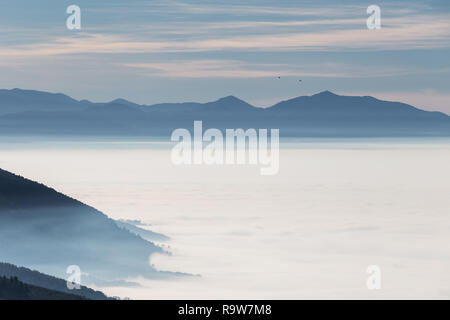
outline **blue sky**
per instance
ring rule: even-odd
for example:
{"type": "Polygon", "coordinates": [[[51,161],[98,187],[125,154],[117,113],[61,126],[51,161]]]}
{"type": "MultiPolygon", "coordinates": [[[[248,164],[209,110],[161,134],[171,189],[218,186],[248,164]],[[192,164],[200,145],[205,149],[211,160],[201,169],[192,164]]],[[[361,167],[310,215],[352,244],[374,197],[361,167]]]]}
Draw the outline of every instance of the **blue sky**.
{"type": "Polygon", "coordinates": [[[267,106],[275,102],[297,96],[329,90],[342,94],[371,95],[384,99],[402,101],[431,110],[439,110],[450,113],[450,1],[433,0],[389,1],[285,1],[183,0],[165,1],[73,0],[69,1],[55,0],[46,1],[0,0],[0,88],[24,88],[66,93],[77,99],[89,99],[93,101],[108,101],[119,97],[146,104],[183,101],[209,101],[228,95],[233,95],[259,106],[267,106]],[[66,9],[71,3],[80,6],[82,15],[82,26],[80,31],[67,30],[65,23],[67,18],[66,9]],[[369,31],[366,26],[366,8],[372,4],[380,5],[382,29],[369,31]]]}

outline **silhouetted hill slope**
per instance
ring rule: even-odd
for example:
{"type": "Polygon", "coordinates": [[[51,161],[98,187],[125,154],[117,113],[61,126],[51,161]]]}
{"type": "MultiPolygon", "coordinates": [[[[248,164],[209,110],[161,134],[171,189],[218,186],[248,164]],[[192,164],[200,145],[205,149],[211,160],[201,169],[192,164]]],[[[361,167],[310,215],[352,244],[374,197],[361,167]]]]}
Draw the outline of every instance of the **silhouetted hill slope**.
{"type": "Polygon", "coordinates": [[[0,260],[36,269],[63,278],[67,277],[66,270],[69,265],[78,265],[84,273],[88,274],[88,280],[114,281],[138,275],[155,278],[167,275],[155,270],[149,266],[149,256],[155,252],[164,252],[161,248],[124,229],[117,226],[116,222],[97,210],[43,185],[0,169],[0,260]]]}
{"type": "Polygon", "coordinates": [[[87,298],[73,294],[66,293],[48,289],[24,283],[20,281],[15,277],[11,278],[0,276],[0,300],[84,300],[87,298]]]}
{"type": "Polygon", "coordinates": [[[37,271],[7,263],[0,263],[0,276],[10,278],[16,277],[20,282],[55,291],[78,295],[90,300],[106,300],[109,298],[101,292],[89,288],[81,285],[80,289],[72,290],[68,289],[67,286],[66,280],[47,275],[37,271]]]}
{"type": "MultiPolygon", "coordinates": [[[[231,95],[209,103],[165,103],[148,106],[136,104],[123,99],[117,99],[108,103],[93,103],[84,100],[79,102],[73,99],[67,102],[67,107],[63,106],[66,97],[44,96],[53,102],[47,102],[51,107],[42,107],[40,95],[35,106],[27,108],[16,108],[19,112],[5,114],[5,110],[0,112],[0,133],[22,135],[66,135],[163,136],[168,137],[175,128],[192,128],[193,120],[202,120],[205,128],[279,128],[283,136],[450,136],[450,117],[444,113],[424,111],[403,103],[383,101],[369,96],[359,97],[338,95],[327,91],[310,96],[303,96],[278,103],[266,109],[255,107],[231,95]]],[[[0,91],[0,111],[5,108],[0,91]]],[[[6,109],[10,110],[10,104],[6,104],[6,109]]],[[[5,95],[10,95],[9,90],[5,95]]],[[[26,95],[29,102],[30,97],[26,95]]]]}

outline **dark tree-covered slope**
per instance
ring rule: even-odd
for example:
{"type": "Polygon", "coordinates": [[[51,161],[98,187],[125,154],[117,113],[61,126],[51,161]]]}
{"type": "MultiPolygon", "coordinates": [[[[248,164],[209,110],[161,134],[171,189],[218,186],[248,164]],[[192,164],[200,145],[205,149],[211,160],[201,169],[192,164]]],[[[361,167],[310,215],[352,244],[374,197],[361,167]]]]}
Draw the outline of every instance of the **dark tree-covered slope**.
{"type": "Polygon", "coordinates": [[[0,276],[10,278],[16,277],[21,282],[31,285],[44,288],[55,291],[78,295],[90,300],[106,300],[109,298],[100,291],[97,291],[81,285],[80,289],[73,290],[67,289],[67,281],[56,277],[44,274],[38,271],[22,267],[19,267],[9,263],[0,263],[0,276]]]}
{"type": "Polygon", "coordinates": [[[28,284],[22,282],[16,277],[11,278],[0,276],[0,300],[85,300],[84,297],[78,295],[61,292],[40,287],[28,284]]]}

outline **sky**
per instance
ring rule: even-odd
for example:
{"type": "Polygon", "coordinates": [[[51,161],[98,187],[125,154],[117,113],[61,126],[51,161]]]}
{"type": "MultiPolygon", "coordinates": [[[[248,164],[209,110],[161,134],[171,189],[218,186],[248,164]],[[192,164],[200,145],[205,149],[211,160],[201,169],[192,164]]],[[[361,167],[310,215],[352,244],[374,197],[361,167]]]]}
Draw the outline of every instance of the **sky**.
{"type": "Polygon", "coordinates": [[[450,2],[446,0],[372,1],[317,1],[257,0],[246,1],[226,0],[123,1],[119,0],[49,0],[45,1],[0,0],[0,89],[22,88],[66,93],[76,99],[88,99],[96,102],[123,98],[142,104],[191,101],[206,102],[230,95],[236,96],[257,106],[269,106],[279,101],[327,90],[340,94],[357,95],[371,95],[382,99],[406,102],[423,109],[450,112],[450,2]],[[74,4],[81,8],[81,30],[70,30],[66,27],[67,7],[74,4]],[[367,6],[377,4],[381,10],[381,28],[373,30],[366,28],[367,6]]]}

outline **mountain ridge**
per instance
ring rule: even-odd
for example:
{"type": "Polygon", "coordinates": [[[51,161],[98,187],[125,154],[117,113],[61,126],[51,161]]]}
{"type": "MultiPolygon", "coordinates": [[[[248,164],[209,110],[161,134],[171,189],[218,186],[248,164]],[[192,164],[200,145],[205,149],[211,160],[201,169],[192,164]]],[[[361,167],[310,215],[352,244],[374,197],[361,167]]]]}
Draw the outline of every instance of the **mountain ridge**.
{"type": "MultiPolygon", "coordinates": [[[[46,97],[59,97],[59,100],[64,101],[64,100],[79,104],[84,107],[87,105],[99,105],[103,106],[116,105],[123,105],[147,108],[174,105],[197,105],[195,106],[207,105],[217,103],[240,103],[259,109],[269,109],[282,103],[290,101],[296,101],[302,98],[323,98],[346,97],[364,98],[373,99],[377,101],[400,103],[411,106],[403,102],[382,100],[369,95],[360,96],[340,95],[329,90],[325,90],[311,95],[303,95],[280,101],[265,108],[253,105],[233,95],[225,96],[212,101],[202,103],[198,102],[169,102],[150,104],[139,104],[123,98],[117,98],[107,102],[92,102],[87,99],[77,100],[66,94],[27,89],[13,88],[15,89],[0,89],[0,103],[2,103],[2,95],[12,93],[25,95],[32,98],[28,95],[46,97]]],[[[413,108],[427,112],[440,113],[444,114],[449,117],[449,115],[441,111],[431,111],[425,110],[412,106],[413,108]]],[[[4,105],[0,105],[0,111],[3,106],[4,105]]]]}
{"type": "MultiPolygon", "coordinates": [[[[327,90],[308,96],[301,96],[279,102],[267,108],[256,107],[234,96],[227,96],[207,103],[189,102],[142,105],[120,98],[104,103],[93,103],[85,100],[77,101],[67,96],[39,94],[37,96],[58,97],[55,101],[43,107],[41,99],[34,107],[19,107],[15,109],[13,105],[6,105],[0,93],[0,134],[9,135],[87,135],[96,136],[100,135],[129,136],[169,136],[175,128],[191,128],[194,120],[202,120],[205,126],[222,129],[229,128],[280,128],[280,136],[324,136],[328,137],[351,136],[450,136],[450,116],[441,112],[423,110],[405,103],[380,100],[370,96],[344,96],[327,90]],[[57,108],[59,98],[69,102],[69,106],[57,108]]],[[[14,89],[16,93],[23,92],[29,96],[29,91],[18,91],[14,89]]],[[[28,96],[27,104],[31,103],[28,96]]]]}

